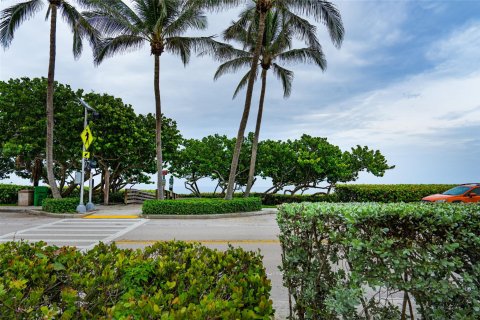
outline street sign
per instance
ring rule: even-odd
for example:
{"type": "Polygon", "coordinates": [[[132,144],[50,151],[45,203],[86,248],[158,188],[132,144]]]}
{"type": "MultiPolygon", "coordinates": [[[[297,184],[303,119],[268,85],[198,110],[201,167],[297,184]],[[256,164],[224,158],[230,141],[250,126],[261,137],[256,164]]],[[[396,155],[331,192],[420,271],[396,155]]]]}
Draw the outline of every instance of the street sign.
{"type": "Polygon", "coordinates": [[[86,151],[84,152],[83,153],[83,158],[88,159],[90,158],[90,152],[86,151]]]}
{"type": "Polygon", "coordinates": [[[88,150],[88,149],[92,142],[94,138],[90,129],[88,125],[87,125],[83,131],[80,136],[81,136],[83,142],[86,150],[88,150]]]}

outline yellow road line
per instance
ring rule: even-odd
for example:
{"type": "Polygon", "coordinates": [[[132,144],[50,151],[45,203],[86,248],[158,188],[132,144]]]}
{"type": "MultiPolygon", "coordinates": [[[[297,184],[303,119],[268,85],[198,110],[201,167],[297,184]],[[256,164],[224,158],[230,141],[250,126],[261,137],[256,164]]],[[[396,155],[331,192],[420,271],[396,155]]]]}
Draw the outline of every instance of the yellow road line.
{"type": "MultiPolygon", "coordinates": [[[[280,244],[280,241],[276,239],[268,239],[236,240],[208,240],[210,239],[202,240],[182,240],[176,239],[176,241],[182,241],[188,243],[197,243],[199,242],[203,244],[261,244],[280,244]]],[[[162,242],[173,241],[171,240],[120,240],[116,241],[113,241],[117,244],[126,244],[124,245],[133,244],[148,245],[153,244],[157,242],[162,242]]]]}
{"type": "Polygon", "coordinates": [[[82,217],[85,219],[135,219],[140,218],[136,215],[89,215],[91,216],[82,217]]]}

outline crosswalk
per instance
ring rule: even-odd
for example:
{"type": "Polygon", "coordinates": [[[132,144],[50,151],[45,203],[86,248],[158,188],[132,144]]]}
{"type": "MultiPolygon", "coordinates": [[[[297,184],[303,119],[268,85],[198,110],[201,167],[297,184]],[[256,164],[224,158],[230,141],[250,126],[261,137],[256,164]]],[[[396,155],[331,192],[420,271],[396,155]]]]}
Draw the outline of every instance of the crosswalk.
{"type": "Polygon", "coordinates": [[[10,241],[18,241],[22,240],[32,242],[43,241],[50,245],[63,246],[74,246],[83,251],[89,250],[101,241],[107,243],[131,231],[145,223],[146,219],[88,219],[63,219],[61,220],[14,232],[0,236],[0,243],[10,241]]]}

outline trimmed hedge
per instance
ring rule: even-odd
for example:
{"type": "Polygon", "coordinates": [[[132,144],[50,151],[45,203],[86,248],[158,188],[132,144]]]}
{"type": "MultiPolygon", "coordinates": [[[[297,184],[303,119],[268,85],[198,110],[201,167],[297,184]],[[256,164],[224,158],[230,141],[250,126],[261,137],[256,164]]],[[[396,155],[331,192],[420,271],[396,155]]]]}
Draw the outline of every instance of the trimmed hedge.
{"type": "Polygon", "coordinates": [[[224,252],[207,248],[198,244],[188,244],[184,242],[168,242],[158,243],[143,250],[119,249],[114,245],[100,244],[86,253],[81,253],[73,247],[46,246],[44,242],[32,243],[8,242],[0,245],[0,314],[2,319],[263,319],[271,319],[273,315],[272,302],[269,298],[271,285],[266,275],[260,254],[230,247],[224,252]]]}
{"type": "Polygon", "coordinates": [[[231,200],[215,199],[200,199],[167,200],[148,200],[143,203],[142,210],[143,214],[148,215],[187,215],[210,214],[217,214],[241,212],[257,211],[261,210],[261,200],[258,198],[235,198],[231,200]]]}
{"type": "Polygon", "coordinates": [[[403,184],[381,185],[357,184],[359,185],[349,184],[340,184],[335,187],[335,193],[337,196],[339,202],[381,202],[385,203],[390,202],[419,202],[423,197],[434,194],[441,193],[458,185],[444,184],[403,184]]]}
{"type": "Polygon", "coordinates": [[[277,218],[280,229],[280,239],[283,252],[282,267],[284,283],[295,301],[293,318],[304,319],[407,319],[413,318],[430,319],[480,319],[480,204],[455,205],[447,204],[382,204],[378,203],[350,204],[305,204],[281,205],[277,218]]]}
{"type": "Polygon", "coordinates": [[[261,197],[263,205],[280,205],[286,203],[291,203],[312,202],[337,202],[338,200],[336,194],[322,195],[295,195],[273,194],[254,194],[261,197]]]}
{"type": "Polygon", "coordinates": [[[0,204],[17,204],[18,200],[18,193],[20,190],[33,189],[33,187],[29,186],[14,185],[8,184],[0,184],[0,204]]]}
{"type": "Polygon", "coordinates": [[[63,198],[59,199],[47,198],[43,200],[42,205],[42,210],[47,212],[54,213],[75,213],[80,201],[78,198],[63,198]]]}

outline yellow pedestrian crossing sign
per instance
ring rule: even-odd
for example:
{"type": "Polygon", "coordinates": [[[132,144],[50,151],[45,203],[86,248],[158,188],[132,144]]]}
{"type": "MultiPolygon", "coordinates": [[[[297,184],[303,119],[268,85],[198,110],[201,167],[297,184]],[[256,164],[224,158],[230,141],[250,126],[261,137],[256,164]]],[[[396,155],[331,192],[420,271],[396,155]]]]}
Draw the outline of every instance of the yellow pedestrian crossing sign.
{"type": "Polygon", "coordinates": [[[86,151],[84,152],[83,153],[83,158],[88,159],[90,158],[90,152],[86,151]]]}
{"type": "Polygon", "coordinates": [[[87,126],[80,135],[84,144],[85,148],[87,151],[92,142],[94,138],[90,129],[89,126],[87,126]]]}

